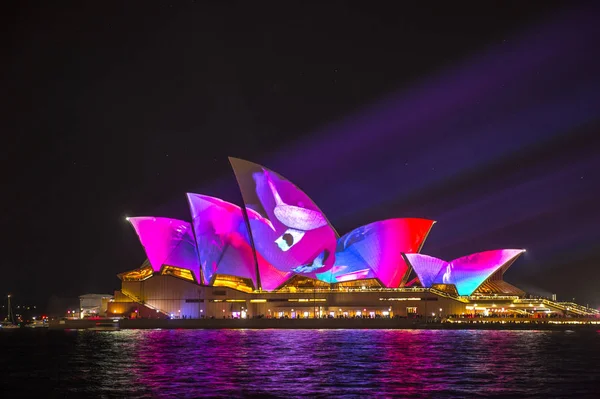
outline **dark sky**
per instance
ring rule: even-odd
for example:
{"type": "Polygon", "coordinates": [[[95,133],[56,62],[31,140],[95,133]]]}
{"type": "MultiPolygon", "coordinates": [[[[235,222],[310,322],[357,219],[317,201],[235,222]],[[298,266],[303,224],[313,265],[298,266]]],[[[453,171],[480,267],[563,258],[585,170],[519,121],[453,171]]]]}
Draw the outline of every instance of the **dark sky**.
{"type": "Polygon", "coordinates": [[[600,207],[600,58],[599,9],[592,4],[544,1],[480,2],[441,5],[436,2],[276,2],[179,2],[129,2],[117,5],[109,2],[46,3],[42,6],[19,1],[3,15],[2,108],[2,270],[0,293],[12,292],[21,300],[44,304],[50,295],[73,296],[90,292],[111,292],[120,286],[116,273],[138,267],[145,255],[124,216],[155,215],[188,219],[185,192],[198,192],[242,203],[227,155],[258,162],[289,178],[315,200],[341,234],[368,222],[393,217],[423,217],[438,220],[422,252],[448,260],[482,250],[513,247],[529,250],[506,274],[506,279],[530,291],[600,306],[600,207]]]}

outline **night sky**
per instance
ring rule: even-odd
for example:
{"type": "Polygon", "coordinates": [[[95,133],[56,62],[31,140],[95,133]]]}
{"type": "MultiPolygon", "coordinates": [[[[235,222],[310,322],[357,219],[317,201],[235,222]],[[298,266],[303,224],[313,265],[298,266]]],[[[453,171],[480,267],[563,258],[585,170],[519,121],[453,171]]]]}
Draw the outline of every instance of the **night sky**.
{"type": "Polygon", "coordinates": [[[138,267],[146,257],[133,230],[125,221],[126,216],[162,216],[189,219],[185,192],[198,192],[241,204],[241,197],[226,156],[240,157],[267,166],[293,181],[317,203],[341,235],[365,223],[392,217],[420,217],[438,220],[421,252],[448,260],[479,251],[501,248],[524,248],[528,251],[509,270],[504,279],[530,292],[600,306],[600,9],[591,3],[509,1],[450,4],[314,2],[179,2],[109,4],[102,2],[29,4],[19,1],[3,13],[2,110],[2,272],[0,293],[45,305],[51,295],[74,297],[88,292],[111,293],[121,285],[115,274],[138,267]]]}

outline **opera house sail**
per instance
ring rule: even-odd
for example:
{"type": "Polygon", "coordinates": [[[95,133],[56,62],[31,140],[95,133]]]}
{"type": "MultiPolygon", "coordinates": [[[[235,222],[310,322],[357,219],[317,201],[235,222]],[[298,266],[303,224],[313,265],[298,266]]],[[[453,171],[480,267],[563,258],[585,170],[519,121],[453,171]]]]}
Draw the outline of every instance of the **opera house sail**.
{"type": "Polygon", "coordinates": [[[273,290],[295,274],[298,274],[315,279],[329,271],[333,266],[337,235],[323,213],[306,194],[290,182],[274,172],[257,164],[234,158],[229,158],[238,182],[247,214],[249,229],[257,256],[262,288],[266,290],[273,290]]]}
{"type": "Polygon", "coordinates": [[[348,233],[339,239],[336,250],[334,266],[328,276],[321,276],[325,281],[332,283],[373,278],[377,279],[382,286],[390,288],[399,287],[408,275],[409,268],[402,256],[401,252],[419,252],[435,221],[411,218],[405,219],[399,218],[375,222],[358,228],[348,233]]]}
{"type": "Polygon", "coordinates": [[[193,227],[203,278],[203,284],[212,285],[218,275],[236,276],[251,281],[252,287],[258,288],[255,259],[244,217],[240,207],[217,198],[191,193],[187,193],[193,227]]]}
{"type": "Polygon", "coordinates": [[[200,273],[196,242],[193,235],[190,223],[181,220],[159,217],[131,217],[127,219],[134,228],[146,253],[149,262],[154,272],[179,274],[199,283],[200,273]]]}
{"type": "Polygon", "coordinates": [[[471,295],[482,283],[496,272],[499,271],[503,274],[518,257],[525,251],[521,249],[502,249],[482,252],[469,255],[447,262],[437,258],[422,254],[406,254],[404,255],[408,262],[414,269],[424,287],[431,287],[435,284],[450,284],[455,285],[459,295],[471,295]]]}

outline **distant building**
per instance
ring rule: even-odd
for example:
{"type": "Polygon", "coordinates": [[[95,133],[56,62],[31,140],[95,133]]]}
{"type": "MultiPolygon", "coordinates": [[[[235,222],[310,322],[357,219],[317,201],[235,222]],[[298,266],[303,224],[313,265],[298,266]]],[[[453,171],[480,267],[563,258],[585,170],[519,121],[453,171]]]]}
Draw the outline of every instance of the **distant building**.
{"type": "Polygon", "coordinates": [[[80,304],[79,308],[80,312],[80,317],[82,318],[99,316],[101,317],[106,316],[107,307],[109,302],[113,299],[113,295],[109,294],[86,294],[79,297],[80,304]]]}
{"type": "Polygon", "coordinates": [[[49,298],[46,312],[49,318],[73,317],[72,314],[78,314],[79,306],[79,302],[78,298],[61,298],[54,295],[49,298]]]}

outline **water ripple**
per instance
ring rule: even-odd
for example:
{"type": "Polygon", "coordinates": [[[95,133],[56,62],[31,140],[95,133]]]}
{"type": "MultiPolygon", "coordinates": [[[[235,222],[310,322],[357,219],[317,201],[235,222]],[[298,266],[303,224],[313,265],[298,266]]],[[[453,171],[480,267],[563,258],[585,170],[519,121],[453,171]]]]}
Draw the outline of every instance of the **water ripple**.
{"type": "Polygon", "coordinates": [[[2,393],[23,396],[42,394],[49,397],[152,398],[253,398],[392,398],[491,398],[498,397],[529,398],[596,397],[595,387],[600,380],[600,334],[526,331],[382,330],[129,330],[114,332],[20,332],[0,334],[2,393]]]}

